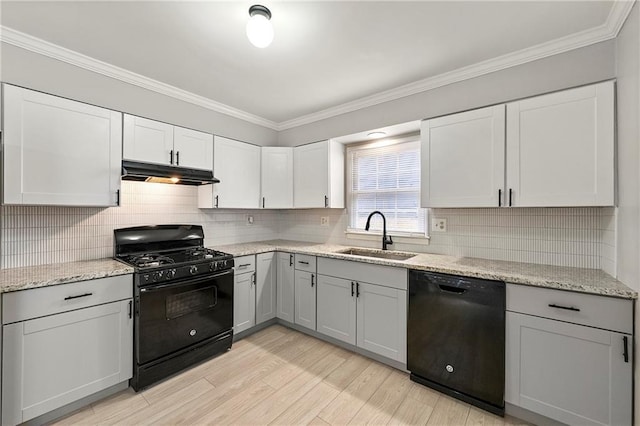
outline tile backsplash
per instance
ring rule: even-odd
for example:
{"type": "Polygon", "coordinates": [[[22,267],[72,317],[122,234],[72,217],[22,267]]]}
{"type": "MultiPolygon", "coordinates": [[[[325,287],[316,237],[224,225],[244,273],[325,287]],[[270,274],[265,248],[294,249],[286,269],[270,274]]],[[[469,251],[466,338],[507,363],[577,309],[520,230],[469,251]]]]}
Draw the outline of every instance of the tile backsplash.
{"type": "MultiPolygon", "coordinates": [[[[113,256],[113,229],[131,226],[166,223],[202,224],[206,238],[205,244],[213,247],[227,244],[278,238],[377,247],[378,241],[349,239],[345,232],[348,220],[347,210],[337,209],[284,210],[221,210],[197,208],[197,187],[123,181],[121,206],[110,208],[0,206],[0,268],[6,268],[108,257],[113,256]],[[329,226],[320,226],[321,216],[329,216],[329,226]],[[254,224],[248,224],[248,216],[253,216],[254,224]]],[[[447,218],[447,232],[432,232],[430,241],[396,242],[393,249],[525,262],[602,269],[613,275],[615,271],[616,210],[612,208],[536,208],[496,209],[434,209],[430,217],[447,218]]]]}
{"type": "Polygon", "coordinates": [[[123,181],[121,189],[121,206],[109,208],[0,206],[2,219],[0,223],[0,265],[2,269],[15,267],[109,257],[113,257],[113,229],[141,225],[172,223],[201,224],[204,228],[206,245],[211,246],[258,240],[278,238],[279,215],[277,211],[257,210],[217,210],[197,208],[197,187],[123,181]],[[247,218],[248,214],[254,216],[254,223],[249,226],[247,218]]]}

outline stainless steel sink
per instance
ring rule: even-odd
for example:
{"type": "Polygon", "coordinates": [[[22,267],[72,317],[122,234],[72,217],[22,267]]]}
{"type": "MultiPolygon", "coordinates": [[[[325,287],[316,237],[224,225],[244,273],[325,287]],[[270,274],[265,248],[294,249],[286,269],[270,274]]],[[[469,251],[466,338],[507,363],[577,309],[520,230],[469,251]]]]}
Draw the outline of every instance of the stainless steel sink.
{"type": "Polygon", "coordinates": [[[337,253],[358,256],[377,258],[402,261],[409,259],[416,256],[416,254],[403,252],[387,251],[373,249],[359,248],[350,248],[343,250],[335,252],[337,253]]]}

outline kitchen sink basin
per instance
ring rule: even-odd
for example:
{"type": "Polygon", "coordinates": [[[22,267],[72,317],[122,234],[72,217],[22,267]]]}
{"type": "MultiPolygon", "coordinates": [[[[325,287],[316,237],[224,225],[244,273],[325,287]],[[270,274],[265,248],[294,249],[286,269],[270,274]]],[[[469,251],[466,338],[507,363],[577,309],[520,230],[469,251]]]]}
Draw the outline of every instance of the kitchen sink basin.
{"type": "Polygon", "coordinates": [[[359,248],[351,248],[335,252],[337,253],[358,256],[377,258],[402,261],[416,256],[416,254],[403,252],[387,251],[373,249],[359,248]]]}

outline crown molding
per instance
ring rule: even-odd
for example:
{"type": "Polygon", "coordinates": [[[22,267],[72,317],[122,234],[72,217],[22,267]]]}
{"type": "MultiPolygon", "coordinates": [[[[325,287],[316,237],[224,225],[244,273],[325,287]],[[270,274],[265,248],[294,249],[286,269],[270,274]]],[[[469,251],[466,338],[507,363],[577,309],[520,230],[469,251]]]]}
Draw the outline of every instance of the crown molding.
{"type": "Polygon", "coordinates": [[[635,0],[630,1],[616,1],[612,7],[607,19],[602,25],[547,42],[458,69],[401,86],[320,111],[279,123],[277,130],[281,131],[373,106],[469,79],[477,77],[551,56],[611,39],[616,37],[632,8],[635,0]]]}
{"type": "Polygon", "coordinates": [[[110,64],[46,41],[4,26],[0,26],[0,41],[41,55],[67,63],[89,71],[93,72],[164,95],[258,125],[277,130],[278,126],[275,122],[190,92],[110,64]]]}
{"type": "Polygon", "coordinates": [[[452,71],[411,83],[323,110],[278,123],[158,81],[90,57],[4,26],[0,26],[0,41],[21,48],[121,81],[239,119],[274,130],[281,131],[395,100],[454,83],[477,77],[551,56],[611,39],[616,37],[633,7],[635,0],[627,1],[615,1],[605,23],[600,26],[501,56],[452,71]]]}

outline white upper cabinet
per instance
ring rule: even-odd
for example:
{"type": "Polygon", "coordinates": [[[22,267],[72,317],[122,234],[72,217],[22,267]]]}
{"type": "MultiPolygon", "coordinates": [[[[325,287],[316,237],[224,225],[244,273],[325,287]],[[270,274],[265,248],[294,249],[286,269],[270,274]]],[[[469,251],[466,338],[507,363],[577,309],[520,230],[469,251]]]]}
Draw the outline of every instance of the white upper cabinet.
{"type": "Polygon", "coordinates": [[[173,126],[165,123],[126,114],[124,116],[124,130],[123,159],[152,163],[170,165],[172,164],[173,148],[173,126]]]}
{"type": "Polygon", "coordinates": [[[208,170],[213,170],[213,135],[131,115],[124,114],[124,131],[123,158],[127,160],[208,170]]]}
{"type": "Polygon", "coordinates": [[[512,205],[525,207],[546,206],[614,206],[614,82],[605,82],[598,84],[559,92],[507,104],[507,190],[511,193],[512,205]]]}
{"type": "Polygon", "coordinates": [[[421,132],[422,144],[421,148],[422,164],[422,206],[435,208],[444,207],[498,207],[499,197],[504,187],[505,171],[505,105],[499,105],[423,121],[421,132]]]}
{"type": "Polygon", "coordinates": [[[9,85],[3,85],[4,97],[3,124],[3,204],[87,206],[116,206],[119,202],[122,150],[122,113],[54,96],[9,85]]]}
{"type": "Polygon", "coordinates": [[[261,173],[262,195],[261,206],[264,208],[293,208],[293,148],[287,147],[261,147],[261,173]]]}
{"type": "Polygon", "coordinates": [[[229,139],[223,137],[215,136],[214,141],[214,175],[221,182],[213,185],[205,185],[198,187],[198,208],[241,208],[254,209],[260,207],[260,177],[261,147],[229,139]]]}
{"type": "Polygon", "coordinates": [[[500,105],[423,121],[422,126],[422,206],[439,208],[458,207],[533,207],[610,206],[615,204],[614,163],[614,82],[606,82],[526,99],[506,104],[500,105]]]}
{"type": "Polygon", "coordinates": [[[294,208],[344,208],[344,146],[334,141],[328,140],[296,147],[294,149],[294,208]]]}
{"type": "Polygon", "coordinates": [[[174,135],[175,165],[183,167],[208,170],[212,170],[213,160],[213,135],[193,130],[180,127],[174,127],[174,135]]]}

